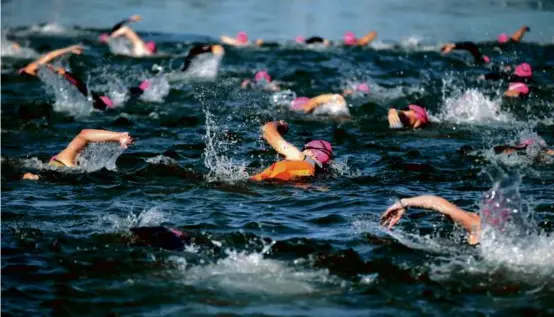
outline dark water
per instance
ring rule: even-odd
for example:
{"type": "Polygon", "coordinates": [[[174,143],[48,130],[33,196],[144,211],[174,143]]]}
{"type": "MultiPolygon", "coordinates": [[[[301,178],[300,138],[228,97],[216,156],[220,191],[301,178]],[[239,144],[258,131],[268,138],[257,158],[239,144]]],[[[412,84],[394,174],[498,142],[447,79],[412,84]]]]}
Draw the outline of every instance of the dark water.
{"type": "MultiPolygon", "coordinates": [[[[17,11],[11,3],[9,39],[23,43],[29,56],[11,56],[2,42],[2,312],[14,316],[102,316],[112,312],[125,316],[166,316],[217,315],[294,316],[441,315],[500,316],[518,315],[545,316],[554,314],[553,166],[525,157],[494,155],[491,149],[496,144],[513,143],[536,132],[549,144],[554,144],[554,46],[551,42],[552,25],[538,23],[528,42],[501,52],[492,42],[480,44],[481,49],[495,61],[495,68],[527,61],[533,66],[536,89],[528,100],[507,100],[500,98],[506,84],[476,80],[491,69],[473,65],[466,54],[439,55],[433,40],[420,42],[414,37],[390,46],[381,42],[371,48],[306,49],[287,44],[261,48],[227,48],[216,77],[174,78],[192,42],[205,40],[207,32],[151,29],[147,36],[156,39],[163,56],[139,59],[116,55],[94,41],[112,20],[86,28],[52,25],[43,28],[26,21],[31,13],[22,14],[23,23],[15,23],[17,11]],[[520,192],[525,212],[536,220],[537,233],[526,235],[518,246],[500,242],[473,247],[465,246],[463,232],[438,214],[413,209],[391,233],[379,227],[378,216],[397,198],[425,194],[441,195],[467,210],[478,212],[481,196],[504,174],[521,177],[520,192]],[[337,155],[329,174],[301,184],[251,183],[246,178],[279,159],[260,137],[260,126],[268,119],[284,119],[291,125],[286,138],[300,147],[306,140],[319,138],[330,140],[337,155]],[[369,83],[371,94],[347,98],[353,119],[348,122],[295,115],[271,102],[271,92],[239,89],[242,80],[252,76],[257,69],[265,69],[286,88],[300,96],[339,91],[362,80],[369,83]],[[64,59],[59,63],[86,80],[90,89],[118,98],[115,111],[89,113],[91,104],[46,72],[41,81],[18,76],[14,73],[35,55],[81,41],[87,48],[85,54],[64,59]],[[137,143],[121,154],[117,147],[102,145],[88,149],[80,170],[55,170],[42,163],[61,150],[84,127],[131,132],[137,143]],[[402,106],[418,98],[424,101],[432,115],[432,127],[418,131],[389,131],[385,118],[389,105],[402,106]],[[131,227],[166,225],[184,230],[193,240],[183,251],[170,251],[142,245],[131,236],[131,227]],[[143,100],[118,94],[147,78],[156,78],[153,92],[143,100]],[[42,175],[39,182],[19,180],[24,171],[42,175]],[[458,151],[463,146],[473,147],[469,155],[458,151]]],[[[548,4],[528,3],[531,9],[522,13],[539,21],[548,13],[548,4]]],[[[461,36],[449,33],[450,39],[465,39],[461,36]]]]}

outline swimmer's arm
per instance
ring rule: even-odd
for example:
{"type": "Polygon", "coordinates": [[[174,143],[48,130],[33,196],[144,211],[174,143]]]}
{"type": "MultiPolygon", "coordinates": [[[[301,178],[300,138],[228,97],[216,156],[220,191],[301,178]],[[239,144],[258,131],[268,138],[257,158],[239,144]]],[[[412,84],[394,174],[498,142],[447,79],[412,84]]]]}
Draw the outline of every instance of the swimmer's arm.
{"type": "Polygon", "coordinates": [[[526,26],[523,26],[515,32],[511,37],[511,40],[514,42],[520,42],[523,38],[526,32],[530,31],[530,28],[526,26]]]}
{"type": "Polygon", "coordinates": [[[114,33],[116,31],[126,24],[132,22],[136,22],[141,21],[141,16],[137,15],[133,15],[133,16],[121,21],[113,26],[110,32],[110,34],[114,33]]]}
{"type": "Polygon", "coordinates": [[[322,105],[329,103],[339,103],[346,104],[345,100],[344,99],[341,95],[335,94],[324,94],[310,99],[307,103],[303,105],[303,110],[306,114],[307,113],[313,112],[316,108],[322,105]]]}
{"type": "Polygon", "coordinates": [[[116,38],[122,36],[126,37],[127,39],[131,41],[133,45],[144,45],[144,41],[138,36],[136,32],[135,32],[130,28],[126,26],[124,26],[119,29],[110,35],[110,37],[116,38]]]}
{"type": "Polygon", "coordinates": [[[63,151],[56,155],[56,159],[68,166],[72,167],[79,152],[80,152],[85,148],[88,143],[95,142],[119,142],[124,149],[134,142],[130,135],[126,132],[114,132],[105,130],[83,129],[69,144],[63,151]]]}
{"type": "Polygon", "coordinates": [[[284,156],[288,160],[304,160],[304,155],[298,148],[291,144],[286,141],[281,135],[278,130],[278,126],[283,126],[286,124],[283,122],[269,122],[264,125],[263,130],[263,136],[266,141],[280,154],[284,156]]]}
{"type": "Polygon", "coordinates": [[[73,45],[68,47],[52,51],[44,55],[37,60],[31,63],[21,70],[30,75],[36,76],[38,68],[42,65],[46,64],[59,57],[68,53],[81,54],[83,50],[83,47],[79,45],[73,45]]]}
{"type": "Polygon", "coordinates": [[[377,32],[373,31],[371,31],[358,40],[357,43],[359,46],[363,46],[367,45],[373,41],[377,36],[377,32]]]}
{"type": "Polygon", "coordinates": [[[424,196],[420,196],[402,199],[401,201],[396,203],[387,209],[381,218],[381,223],[391,229],[400,219],[407,207],[413,207],[434,210],[447,216],[454,222],[460,225],[470,233],[469,243],[473,244],[477,243],[478,235],[480,227],[480,219],[479,215],[463,210],[445,199],[437,196],[426,195],[424,196]]]}
{"type": "Polygon", "coordinates": [[[220,38],[221,42],[228,45],[236,46],[241,45],[236,39],[228,36],[222,35],[220,38]]]}
{"type": "Polygon", "coordinates": [[[504,92],[504,96],[509,97],[518,97],[520,96],[520,92],[516,90],[509,90],[509,89],[504,92]]]}
{"type": "Polygon", "coordinates": [[[451,51],[455,49],[458,50],[465,50],[469,52],[474,58],[476,62],[481,62],[483,61],[483,57],[479,49],[475,43],[473,42],[458,42],[454,43],[451,43],[444,45],[441,49],[442,52],[446,54],[451,52],[451,51]]]}

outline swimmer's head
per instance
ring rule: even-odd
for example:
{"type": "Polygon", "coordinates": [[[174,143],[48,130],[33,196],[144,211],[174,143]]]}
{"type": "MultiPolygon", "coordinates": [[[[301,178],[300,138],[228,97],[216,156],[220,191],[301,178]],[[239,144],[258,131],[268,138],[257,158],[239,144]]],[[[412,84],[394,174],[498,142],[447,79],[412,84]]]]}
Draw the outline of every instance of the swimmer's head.
{"type": "Polygon", "coordinates": [[[516,66],[514,73],[516,75],[520,77],[532,77],[532,70],[531,66],[527,63],[523,63],[516,66]]]}
{"type": "Polygon", "coordinates": [[[307,97],[297,97],[299,98],[295,98],[291,103],[291,109],[294,110],[302,110],[304,105],[311,99],[307,97]]]}
{"type": "Polygon", "coordinates": [[[365,83],[361,83],[356,86],[356,91],[361,92],[367,94],[370,92],[369,86],[365,83]]]}
{"type": "Polygon", "coordinates": [[[114,105],[113,101],[110,97],[106,96],[100,96],[99,99],[104,103],[107,108],[112,108],[114,105]]]}
{"type": "Polygon", "coordinates": [[[509,91],[513,91],[517,92],[522,95],[527,95],[530,91],[529,87],[524,83],[518,82],[514,83],[510,83],[508,89],[509,91]]]}
{"type": "Polygon", "coordinates": [[[248,42],[248,36],[246,32],[242,31],[241,31],[236,34],[236,40],[241,44],[247,44],[248,42]]]}
{"type": "Polygon", "coordinates": [[[139,86],[139,88],[143,91],[147,90],[150,86],[150,81],[148,80],[144,80],[144,82],[143,80],[139,86]]]}
{"type": "Polygon", "coordinates": [[[105,33],[102,33],[98,38],[99,42],[103,43],[107,43],[109,39],[109,34],[105,33]]]}
{"type": "Polygon", "coordinates": [[[344,43],[344,44],[349,46],[356,45],[357,42],[356,37],[354,33],[349,31],[350,32],[346,32],[343,37],[344,43]]]}
{"type": "Polygon", "coordinates": [[[326,141],[322,140],[313,140],[304,145],[303,153],[309,156],[323,164],[328,164],[332,158],[332,147],[330,143],[326,141]]]}
{"type": "Polygon", "coordinates": [[[255,78],[254,76],[256,82],[259,83],[263,81],[270,83],[271,81],[271,76],[265,71],[259,71],[255,74],[255,78]]]}
{"type": "Polygon", "coordinates": [[[297,36],[295,39],[295,42],[301,44],[305,43],[305,37],[301,36],[297,36]]]}
{"type": "Polygon", "coordinates": [[[502,44],[508,42],[509,40],[509,38],[507,34],[505,33],[503,33],[498,36],[498,43],[502,44]]]}
{"type": "Polygon", "coordinates": [[[422,125],[427,124],[430,122],[428,116],[427,112],[426,112],[425,108],[422,107],[418,105],[416,105],[412,104],[408,106],[409,109],[413,111],[417,119],[418,120],[419,120],[422,125]]]}
{"type": "Polygon", "coordinates": [[[156,53],[157,49],[155,42],[151,41],[145,43],[145,47],[147,48],[150,53],[156,53]]]}
{"type": "Polygon", "coordinates": [[[484,55],[481,57],[483,57],[483,61],[486,63],[489,63],[490,62],[490,58],[488,56],[484,55]]]}

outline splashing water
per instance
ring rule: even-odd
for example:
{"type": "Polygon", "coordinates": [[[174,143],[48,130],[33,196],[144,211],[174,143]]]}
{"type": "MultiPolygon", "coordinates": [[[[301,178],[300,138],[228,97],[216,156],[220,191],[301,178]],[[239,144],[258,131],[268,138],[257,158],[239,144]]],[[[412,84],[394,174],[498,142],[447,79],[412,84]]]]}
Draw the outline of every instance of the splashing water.
{"type": "Polygon", "coordinates": [[[230,145],[234,145],[237,141],[224,141],[218,138],[217,132],[218,124],[215,120],[213,115],[206,109],[203,110],[206,116],[206,134],[204,138],[206,145],[203,155],[204,159],[204,165],[210,170],[206,178],[209,181],[234,181],[246,179],[248,175],[246,171],[246,163],[239,163],[221,153],[228,152],[230,145]]]}
{"type": "Polygon", "coordinates": [[[110,38],[108,42],[107,43],[111,52],[117,55],[121,55],[132,56],[132,49],[131,49],[129,41],[123,38],[110,38]]]}
{"type": "Polygon", "coordinates": [[[150,164],[155,165],[178,165],[177,161],[172,158],[164,156],[165,155],[157,155],[157,156],[146,159],[145,161],[150,164]]]}
{"type": "Polygon", "coordinates": [[[30,58],[36,58],[39,54],[31,48],[20,46],[19,47],[17,43],[7,40],[5,32],[2,32],[0,48],[1,48],[1,56],[4,57],[30,58]]]}
{"type": "Polygon", "coordinates": [[[283,106],[290,107],[293,100],[297,97],[296,93],[290,90],[283,90],[285,91],[280,91],[275,93],[270,96],[270,102],[275,105],[278,106],[283,106]]]}
{"type": "Polygon", "coordinates": [[[55,101],[53,108],[55,111],[69,114],[77,118],[83,117],[89,115],[92,111],[92,103],[84,96],[74,86],[54,72],[45,68],[40,68],[38,72],[38,76],[47,86],[51,88],[55,97],[55,101]]]}
{"type": "Polygon", "coordinates": [[[140,98],[141,100],[149,102],[156,102],[160,103],[164,101],[165,97],[169,94],[170,86],[168,80],[163,76],[159,76],[148,80],[150,85],[142,94],[140,98]]]}
{"type": "MultiPolygon", "coordinates": [[[[114,214],[103,215],[99,218],[99,222],[98,228],[104,228],[106,232],[121,231],[127,231],[131,228],[135,227],[150,226],[157,226],[168,220],[164,214],[157,207],[153,207],[134,214],[136,213],[131,212],[124,218],[114,214]]],[[[121,206],[121,208],[129,208],[129,206],[125,204],[125,206],[121,206]]]]}
{"type": "Polygon", "coordinates": [[[81,152],[77,158],[77,164],[80,169],[89,172],[96,171],[105,168],[112,171],[116,170],[116,162],[118,157],[123,153],[125,149],[121,147],[119,143],[115,142],[100,142],[96,143],[91,143],[81,152]]]}
{"type": "Polygon", "coordinates": [[[453,122],[457,124],[466,123],[483,123],[506,122],[513,120],[510,114],[503,113],[501,110],[501,98],[494,99],[490,99],[478,90],[476,89],[468,89],[463,92],[459,91],[455,93],[451,96],[444,99],[444,104],[440,114],[436,117],[442,121],[446,121],[453,122]]]}
{"type": "Polygon", "coordinates": [[[186,78],[190,78],[208,80],[212,80],[216,78],[223,55],[202,54],[196,57],[189,68],[185,71],[186,78]]]}

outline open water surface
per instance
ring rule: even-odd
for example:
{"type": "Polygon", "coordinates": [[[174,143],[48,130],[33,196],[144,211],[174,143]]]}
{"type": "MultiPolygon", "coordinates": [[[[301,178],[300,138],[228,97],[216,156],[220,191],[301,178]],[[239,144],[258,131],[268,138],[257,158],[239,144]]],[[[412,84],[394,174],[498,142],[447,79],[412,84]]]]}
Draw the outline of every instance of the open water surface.
{"type": "Polygon", "coordinates": [[[338,3],[331,1],[29,1],[2,2],[2,314],[14,316],[101,316],[111,313],[126,316],[424,316],[548,316],[554,314],[554,171],[552,161],[523,156],[493,154],[493,145],[512,143],[536,134],[554,145],[554,6],[551,1],[349,1],[338,3]],[[483,195],[498,181],[509,178],[521,198],[522,210],[536,230],[514,240],[502,239],[467,247],[462,230],[437,213],[412,209],[392,232],[379,227],[379,215],[398,198],[426,194],[441,195],[466,210],[478,212],[483,195]],[[284,119],[291,125],[286,139],[299,146],[309,139],[329,139],[336,156],[329,173],[303,183],[252,183],[247,178],[280,158],[260,137],[260,126],[270,119],[284,119]],[[371,94],[347,97],[352,120],[343,123],[332,118],[296,115],[275,104],[272,92],[240,89],[240,82],[265,68],[280,85],[302,97],[337,91],[367,81],[371,94]],[[40,80],[18,76],[16,71],[46,51],[75,43],[86,45],[85,53],[58,61],[86,81],[90,89],[110,95],[117,103],[115,110],[104,112],[91,111],[91,103],[46,70],[40,80]],[[439,54],[440,43],[453,40],[475,40],[497,69],[527,61],[533,66],[535,89],[527,100],[508,100],[501,97],[507,83],[479,81],[478,76],[492,69],[475,65],[466,53],[439,54]],[[218,68],[217,74],[207,67],[190,77],[176,72],[192,43],[214,41],[220,33],[232,34],[243,29],[278,44],[257,48],[226,48],[224,58],[206,62],[218,68]],[[108,144],[92,145],[82,156],[80,170],[53,169],[45,163],[85,127],[129,132],[137,142],[125,151],[108,144]],[[119,20],[137,12],[144,20],[133,25],[146,38],[158,41],[159,56],[141,59],[115,54],[95,39],[119,20]],[[160,224],[177,228],[193,237],[186,250],[170,251],[137,243],[129,229],[160,224]],[[425,131],[390,131],[385,115],[392,104],[400,107],[418,99],[424,100],[434,123],[425,131]],[[292,44],[295,35],[321,35],[337,40],[346,29],[360,34],[375,29],[380,38],[368,48],[305,48],[292,44]],[[493,43],[498,33],[515,31],[523,23],[532,27],[523,44],[502,50],[493,43]],[[141,98],[130,98],[124,91],[145,79],[153,79],[153,89],[141,98]],[[41,181],[20,181],[23,172],[41,174],[41,181]],[[14,54],[6,41],[20,42],[24,49],[14,54]]]}

